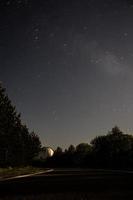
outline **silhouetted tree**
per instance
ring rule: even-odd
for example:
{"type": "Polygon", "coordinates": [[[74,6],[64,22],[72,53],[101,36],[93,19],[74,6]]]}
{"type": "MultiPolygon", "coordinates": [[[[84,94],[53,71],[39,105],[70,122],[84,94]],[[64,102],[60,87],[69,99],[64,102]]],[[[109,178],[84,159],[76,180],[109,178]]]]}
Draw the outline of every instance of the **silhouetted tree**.
{"type": "Polygon", "coordinates": [[[86,157],[89,153],[91,150],[91,146],[87,143],[81,143],[76,146],[76,151],[74,161],[75,164],[79,166],[85,166],[86,158],[86,157]]]}
{"type": "Polygon", "coordinates": [[[76,148],[76,152],[79,153],[88,153],[88,151],[90,151],[91,146],[87,143],[81,143],[77,145],[76,148]]]}
{"type": "MultiPolygon", "coordinates": [[[[25,126],[21,123],[20,114],[17,113],[15,106],[13,106],[4,89],[0,83],[0,166],[12,165],[14,166],[22,164],[25,164],[29,162],[28,158],[30,157],[31,159],[31,155],[34,156],[36,150],[37,153],[37,148],[34,147],[37,146],[37,138],[33,137],[32,134],[30,135],[28,130],[26,126],[25,126]]],[[[38,148],[40,147],[40,143],[38,140],[38,148]]]]}
{"type": "Polygon", "coordinates": [[[76,150],[77,149],[73,146],[75,145],[70,145],[67,151],[68,154],[74,154],[76,150]]]}
{"type": "Polygon", "coordinates": [[[61,147],[57,147],[57,148],[54,153],[55,156],[61,156],[63,153],[63,151],[61,147]]]}
{"type": "Polygon", "coordinates": [[[131,165],[132,161],[132,157],[133,145],[133,136],[131,135],[123,134],[118,127],[114,127],[111,132],[110,132],[105,136],[99,136],[92,140],[91,144],[92,144],[93,153],[94,157],[95,164],[98,166],[107,167],[123,167],[131,165]]]}
{"type": "Polygon", "coordinates": [[[92,140],[90,144],[86,143],[81,143],[76,146],[76,148],[72,145],[70,145],[68,149],[66,149],[64,153],[60,147],[57,148],[53,157],[49,159],[51,166],[60,167],[81,167],[102,168],[120,168],[118,169],[126,168],[130,169],[133,168],[133,136],[131,135],[125,134],[116,126],[110,131],[109,131],[107,135],[104,135],[96,137],[92,140]]]}
{"type": "Polygon", "coordinates": [[[63,163],[64,163],[66,167],[74,167],[74,161],[76,149],[74,146],[75,145],[70,145],[66,151],[64,152],[63,159],[63,163]]]}

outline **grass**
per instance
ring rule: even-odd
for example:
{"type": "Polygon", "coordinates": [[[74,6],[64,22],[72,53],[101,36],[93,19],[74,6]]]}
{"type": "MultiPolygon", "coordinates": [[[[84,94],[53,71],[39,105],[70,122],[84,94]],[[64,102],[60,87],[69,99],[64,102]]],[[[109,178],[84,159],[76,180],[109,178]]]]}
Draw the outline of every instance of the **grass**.
{"type": "Polygon", "coordinates": [[[13,167],[5,168],[0,168],[0,179],[3,178],[8,178],[16,176],[25,175],[35,173],[37,173],[45,170],[42,169],[29,166],[26,167],[12,168],[13,167]]]}

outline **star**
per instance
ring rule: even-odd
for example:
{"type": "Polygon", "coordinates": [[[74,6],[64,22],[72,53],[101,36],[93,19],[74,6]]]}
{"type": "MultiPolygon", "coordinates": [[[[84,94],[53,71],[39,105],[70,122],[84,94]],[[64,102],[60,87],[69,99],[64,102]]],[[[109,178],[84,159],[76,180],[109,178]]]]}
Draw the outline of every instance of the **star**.
{"type": "Polygon", "coordinates": [[[126,33],[125,31],[124,36],[127,37],[128,35],[127,31],[126,33]]]}
{"type": "Polygon", "coordinates": [[[53,37],[56,35],[53,33],[54,32],[50,33],[50,35],[48,36],[53,37]]]}
{"type": "Polygon", "coordinates": [[[65,48],[66,47],[69,45],[66,43],[63,44],[65,48]]]}
{"type": "Polygon", "coordinates": [[[34,39],[34,41],[38,41],[39,40],[39,36],[35,36],[34,39]]]}
{"type": "Polygon", "coordinates": [[[86,26],[84,26],[83,29],[84,30],[86,31],[87,29],[88,31],[88,27],[86,26]]]}

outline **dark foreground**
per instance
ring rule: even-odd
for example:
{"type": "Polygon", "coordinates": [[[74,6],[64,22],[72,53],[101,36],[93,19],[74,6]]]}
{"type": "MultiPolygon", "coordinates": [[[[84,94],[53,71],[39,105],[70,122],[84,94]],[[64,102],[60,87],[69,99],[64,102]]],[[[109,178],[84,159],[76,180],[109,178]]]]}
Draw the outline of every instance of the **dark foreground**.
{"type": "Polygon", "coordinates": [[[38,175],[30,177],[11,180],[1,181],[0,184],[0,199],[11,200],[16,200],[23,199],[28,200],[32,199],[43,200],[67,200],[65,199],[74,200],[112,200],[116,199],[119,200],[125,199],[125,200],[129,199],[133,200],[133,173],[122,172],[118,171],[94,170],[54,170],[54,171],[46,174],[38,175]]]}

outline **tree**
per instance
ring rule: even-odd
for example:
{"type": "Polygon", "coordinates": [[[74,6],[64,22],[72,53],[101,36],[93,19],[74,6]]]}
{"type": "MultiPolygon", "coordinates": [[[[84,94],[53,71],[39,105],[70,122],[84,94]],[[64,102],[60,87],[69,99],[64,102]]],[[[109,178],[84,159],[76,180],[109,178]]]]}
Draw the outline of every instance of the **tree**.
{"type": "Polygon", "coordinates": [[[77,145],[76,148],[76,152],[79,153],[84,154],[89,152],[91,148],[91,146],[87,143],[81,143],[77,145]]]}
{"type": "Polygon", "coordinates": [[[74,161],[75,164],[79,166],[85,166],[86,160],[87,155],[89,154],[91,150],[91,146],[87,143],[81,143],[76,146],[76,151],[74,161]]]}
{"type": "Polygon", "coordinates": [[[8,97],[5,93],[5,89],[1,87],[3,86],[0,83],[0,164],[3,165],[4,165],[11,161],[10,160],[14,148],[19,142],[19,135],[16,134],[16,131],[17,125],[21,123],[20,120],[20,116],[21,115],[17,114],[15,107],[11,105],[11,102],[8,97]]]}
{"type": "Polygon", "coordinates": [[[104,136],[99,136],[95,138],[91,141],[93,152],[94,158],[96,165],[111,167],[124,167],[131,164],[132,160],[133,144],[133,136],[131,135],[123,134],[121,130],[116,126],[106,135],[104,136]]]}
{"type": "Polygon", "coordinates": [[[74,154],[76,150],[77,149],[73,146],[75,145],[70,145],[67,151],[68,154],[74,154]]]}
{"type": "Polygon", "coordinates": [[[5,90],[0,83],[0,166],[12,165],[14,166],[22,164],[25,164],[29,162],[29,157],[31,158],[38,150],[36,149],[40,147],[40,143],[39,138],[36,137],[29,133],[28,128],[24,125],[22,123],[20,118],[20,114],[17,113],[15,106],[13,106],[5,90]]]}
{"type": "Polygon", "coordinates": [[[54,153],[55,156],[60,156],[64,153],[63,152],[61,147],[57,147],[57,148],[54,153]]]}
{"type": "Polygon", "coordinates": [[[35,132],[31,132],[29,135],[29,145],[27,146],[31,147],[29,149],[29,160],[33,160],[31,159],[35,157],[36,156],[37,156],[41,149],[41,144],[40,140],[38,136],[35,132]]]}

